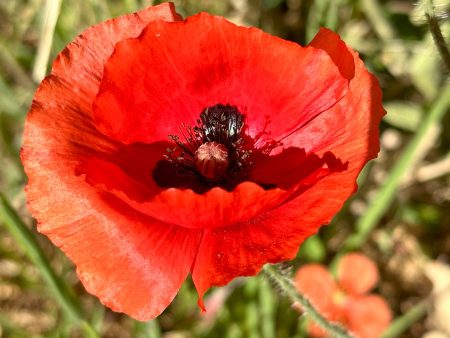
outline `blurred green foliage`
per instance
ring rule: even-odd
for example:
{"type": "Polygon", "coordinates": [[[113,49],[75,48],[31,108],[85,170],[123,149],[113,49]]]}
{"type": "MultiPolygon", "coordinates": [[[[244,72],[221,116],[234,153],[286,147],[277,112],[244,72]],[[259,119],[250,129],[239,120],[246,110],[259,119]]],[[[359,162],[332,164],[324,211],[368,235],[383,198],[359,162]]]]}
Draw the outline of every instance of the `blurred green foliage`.
{"type": "MultiPolygon", "coordinates": [[[[427,27],[425,13],[428,2],[360,0],[181,0],[175,1],[178,11],[186,16],[202,11],[224,16],[241,25],[257,26],[269,33],[303,44],[311,40],[321,25],[336,30],[348,44],[358,51],[367,65],[381,82],[387,113],[381,129],[382,154],[361,176],[359,190],[330,225],[305,242],[292,265],[296,267],[306,262],[330,263],[335,256],[340,254],[348,239],[360,234],[355,226],[367,212],[384,203],[357,247],[376,260],[381,268],[382,280],[379,290],[389,301],[397,317],[419,297],[426,297],[418,280],[414,289],[404,292],[405,278],[399,271],[387,271],[394,258],[402,257],[396,247],[405,239],[396,235],[401,228],[416,244],[417,250],[410,255],[425,255],[429,259],[440,257],[450,258],[450,237],[448,233],[450,222],[450,167],[449,160],[450,128],[449,103],[442,98],[448,79],[448,74],[427,27]],[[420,134],[421,128],[439,100],[443,100],[442,111],[420,134]],[[404,155],[410,140],[416,140],[403,167],[399,168],[395,178],[392,169],[404,155]],[[386,190],[386,182],[392,185],[387,194],[376,195],[378,191],[386,190]]],[[[156,320],[146,323],[139,323],[102,307],[94,297],[87,295],[75,276],[72,264],[42,236],[36,233],[33,223],[26,210],[23,190],[26,180],[19,159],[23,123],[37,85],[59,51],[87,27],[108,18],[139,10],[145,6],[162,2],[138,0],[15,0],[0,2],[0,191],[9,200],[45,253],[57,276],[75,292],[85,311],[84,318],[90,321],[87,329],[82,324],[72,325],[42,275],[42,266],[26,256],[27,248],[23,249],[7,229],[5,213],[0,219],[0,337],[70,337],[89,336],[89,329],[95,330],[103,337],[239,337],[264,338],[305,337],[305,320],[279,292],[262,276],[238,280],[223,288],[214,290],[209,294],[223,303],[212,318],[207,320],[200,315],[196,305],[197,297],[191,282],[186,283],[172,305],[156,320]]],[[[444,37],[450,37],[450,23],[447,19],[450,8],[448,1],[435,0],[434,10],[444,37]]],[[[426,329],[420,315],[406,323],[404,337],[420,337],[426,329]]]]}

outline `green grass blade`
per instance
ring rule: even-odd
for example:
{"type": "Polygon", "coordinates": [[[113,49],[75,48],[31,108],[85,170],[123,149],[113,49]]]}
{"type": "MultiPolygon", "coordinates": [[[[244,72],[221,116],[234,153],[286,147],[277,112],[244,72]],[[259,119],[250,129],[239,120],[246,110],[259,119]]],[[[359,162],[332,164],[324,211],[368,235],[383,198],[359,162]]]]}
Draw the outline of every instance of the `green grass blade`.
{"type": "Polygon", "coordinates": [[[307,21],[308,23],[306,27],[306,37],[308,44],[312,40],[317,33],[320,27],[323,26],[324,19],[326,14],[326,10],[328,5],[328,0],[319,0],[313,2],[309,11],[307,21]]]}
{"type": "Polygon", "coordinates": [[[394,198],[404,173],[409,169],[414,160],[414,156],[419,144],[427,134],[428,130],[441,120],[450,106],[450,85],[447,85],[442,91],[417,131],[413,138],[403,152],[395,165],[390,172],[385,184],[380,189],[378,194],[362,217],[358,221],[356,225],[356,231],[352,236],[348,237],[344,245],[344,249],[348,251],[359,248],[366,240],[373,229],[378,223],[390,205],[394,198]]]}
{"type": "Polygon", "coordinates": [[[145,338],[149,337],[154,338],[161,338],[161,329],[157,319],[153,319],[146,322],[144,322],[134,321],[134,328],[133,337],[140,338],[145,338]]]}
{"type": "Polygon", "coordinates": [[[272,290],[267,280],[260,278],[260,283],[258,298],[258,306],[260,314],[261,320],[260,326],[262,334],[262,338],[271,338],[276,336],[275,331],[275,321],[274,323],[276,308],[275,298],[272,290]]]}
{"type": "Polygon", "coordinates": [[[60,12],[61,4],[61,0],[47,0],[45,4],[44,11],[44,18],[43,23],[41,28],[39,44],[36,57],[35,62],[33,69],[33,78],[36,82],[40,82],[45,76],[47,72],[47,67],[51,52],[56,25],[60,12]]]}
{"type": "Polygon", "coordinates": [[[60,278],[55,273],[32,233],[11,206],[6,198],[0,192],[0,220],[6,227],[34,264],[38,268],[47,284],[64,311],[68,318],[74,322],[81,322],[82,328],[86,333],[88,337],[97,337],[95,332],[83,318],[83,314],[81,306],[75,298],[68,285],[60,278]]]}
{"type": "Polygon", "coordinates": [[[422,318],[426,314],[427,310],[427,303],[424,301],[417,304],[404,314],[396,319],[386,330],[381,336],[380,338],[394,338],[398,337],[404,333],[411,326],[422,318]]]}
{"type": "Polygon", "coordinates": [[[336,31],[338,27],[339,15],[339,8],[341,4],[341,0],[333,0],[335,1],[330,1],[327,12],[326,16],[325,27],[326,27],[334,31],[336,31]]]}
{"type": "Polygon", "coordinates": [[[87,321],[83,320],[81,322],[81,327],[84,333],[84,337],[89,338],[99,338],[99,336],[95,330],[87,321]]]}

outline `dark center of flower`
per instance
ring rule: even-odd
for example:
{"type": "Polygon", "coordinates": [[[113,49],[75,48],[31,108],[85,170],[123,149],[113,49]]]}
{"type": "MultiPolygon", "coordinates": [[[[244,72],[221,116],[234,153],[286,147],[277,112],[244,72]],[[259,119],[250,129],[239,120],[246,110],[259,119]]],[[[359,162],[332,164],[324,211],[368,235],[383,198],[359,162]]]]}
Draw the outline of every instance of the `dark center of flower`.
{"type": "Polygon", "coordinates": [[[245,180],[250,163],[251,144],[246,144],[243,133],[244,121],[244,115],[240,113],[235,106],[218,104],[207,108],[202,112],[196,126],[182,126],[181,136],[170,135],[169,139],[175,143],[175,147],[167,149],[166,158],[158,163],[153,173],[155,181],[162,187],[181,187],[190,188],[197,192],[203,192],[215,186],[219,186],[231,191],[235,185],[245,180]]]}

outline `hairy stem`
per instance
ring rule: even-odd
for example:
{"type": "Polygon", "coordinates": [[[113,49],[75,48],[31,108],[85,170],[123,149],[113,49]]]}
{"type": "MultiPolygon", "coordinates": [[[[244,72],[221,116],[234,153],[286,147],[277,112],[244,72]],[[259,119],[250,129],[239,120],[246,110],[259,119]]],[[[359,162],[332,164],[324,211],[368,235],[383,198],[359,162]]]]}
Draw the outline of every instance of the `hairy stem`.
{"type": "Polygon", "coordinates": [[[293,302],[299,303],[302,307],[305,313],[333,337],[340,338],[352,338],[353,336],[349,334],[346,330],[339,325],[330,322],[321,315],[314,307],[306,297],[295,289],[292,283],[292,280],[279,271],[275,266],[266,264],[263,269],[264,273],[269,277],[271,281],[279,287],[290,299],[293,302]]]}
{"type": "Polygon", "coordinates": [[[432,34],[434,41],[441,56],[448,71],[450,72],[450,52],[447,45],[440,28],[438,19],[435,14],[434,7],[432,0],[428,0],[425,4],[425,13],[431,34],[432,34]]]}

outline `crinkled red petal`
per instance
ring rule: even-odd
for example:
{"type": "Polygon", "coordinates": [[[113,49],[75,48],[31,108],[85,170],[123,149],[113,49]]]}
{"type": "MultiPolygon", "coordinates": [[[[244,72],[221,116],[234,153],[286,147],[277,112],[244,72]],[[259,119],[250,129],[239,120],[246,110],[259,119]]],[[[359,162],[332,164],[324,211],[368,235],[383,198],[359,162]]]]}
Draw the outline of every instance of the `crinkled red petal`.
{"type": "Polygon", "coordinates": [[[134,209],[144,214],[170,224],[175,224],[186,228],[201,229],[225,226],[236,223],[238,221],[252,217],[265,210],[278,204],[287,197],[287,192],[280,189],[265,190],[257,184],[250,182],[244,182],[230,192],[218,187],[212,189],[203,194],[198,194],[189,189],[178,189],[174,188],[164,189],[157,187],[153,190],[128,176],[116,165],[110,162],[93,159],[84,163],[78,168],[80,173],[85,173],[87,181],[92,184],[100,190],[113,194],[134,209]]]}
{"type": "Polygon", "coordinates": [[[165,140],[169,134],[177,135],[182,124],[194,126],[204,108],[220,104],[230,104],[236,106],[246,117],[248,135],[254,136],[264,131],[270,133],[270,137],[276,140],[283,135],[296,129],[336,103],[346,92],[349,83],[327,53],[314,47],[304,47],[272,36],[254,28],[238,27],[222,18],[201,13],[181,22],[170,23],[159,21],[150,23],[141,36],[118,43],[112,56],[105,65],[105,72],[99,92],[94,104],[95,123],[106,135],[125,143],[141,142],[148,143],[165,140]]]}
{"type": "Polygon", "coordinates": [[[387,303],[382,297],[375,295],[368,295],[370,296],[356,297],[349,297],[348,301],[344,310],[348,329],[359,338],[378,338],[389,325],[392,319],[392,313],[387,303]]]}
{"type": "Polygon", "coordinates": [[[353,60],[355,53],[350,50],[345,43],[345,42],[340,39],[337,34],[330,30],[325,28],[321,28],[318,34],[314,38],[311,42],[310,45],[315,47],[321,49],[325,50],[328,55],[332,58],[333,62],[337,65],[342,76],[349,80],[349,81],[353,79],[355,75],[355,64],[353,60]]]}
{"type": "Polygon", "coordinates": [[[312,154],[307,157],[303,151],[291,149],[279,155],[269,157],[261,161],[251,175],[253,181],[274,184],[279,187],[267,190],[254,182],[243,182],[231,191],[216,187],[200,195],[189,189],[180,189],[176,188],[164,189],[160,187],[152,180],[151,173],[158,160],[162,157],[167,145],[163,143],[155,143],[151,145],[140,144],[140,149],[135,149],[136,145],[128,146],[112,159],[105,159],[93,158],[87,160],[77,167],[77,174],[86,174],[86,180],[101,191],[112,193],[133,208],[144,214],[170,224],[174,224],[189,228],[204,229],[232,225],[252,218],[259,214],[279,205],[294,194],[298,194],[314,185],[317,181],[336,170],[344,170],[342,164],[333,159],[332,155],[328,154],[320,158],[312,154]],[[140,168],[140,172],[131,172],[132,168],[140,168]],[[129,154],[137,153],[134,157],[129,154]]]}
{"type": "Polygon", "coordinates": [[[327,152],[320,157],[313,153],[307,154],[304,149],[292,148],[288,148],[280,153],[269,156],[265,156],[260,159],[256,158],[255,163],[249,175],[251,180],[257,182],[262,182],[266,185],[273,185],[288,190],[294,186],[307,187],[314,185],[317,181],[333,172],[346,170],[347,164],[336,158],[331,152],[327,152]]]}
{"type": "MultiPolygon", "coordinates": [[[[385,112],[382,106],[382,94],[377,79],[368,72],[357,53],[345,45],[336,33],[322,28],[310,44],[315,47],[323,49],[343,68],[350,62],[347,58],[349,52],[353,58],[354,70],[354,77],[350,82],[349,90],[345,97],[335,105],[312,120],[305,126],[296,132],[281,140],[285,147],[298,147],[300,143],[307,153],[312,152],[320,156],[327,151],[331,152],[338,158],[349,163],[349,169],[359,171],[366,162],[376,156],[379,150],[379,123],[385,112]],[[345,46],[344,50],[335,46],[345,46]]],[[[345,70],[346,75],[350,72],[345,70]]]]}
{"type": "MultiPolygon", "coordinates": [[[[319,199],[323,196],[325,187],[321,185],[322,180],[293,200],[246,221],[232,226],[205,230],[192,272],[193,280],[200,297],[212,286],[224,285],[237,276],[243,276],[256,275],[264,263],[276,263],[284,260],[293,259],[302,241],[316,232],[321,224],[329,221],[334,213],[329,210],[322,210],[319,199]],[[299,201],[304,194],[310,196],[311,200],[305,199],[303,203],[299,201]],[[313,210],[311,215],[308,211],[313,210]]],[[[332,174],[326,177],[333,177],[337,174],[332,174]]]]}
{"type": "Polygon", "coordinates": [[[354,295],[361,295],[368,292],[377,284],[379,277],[377,266],[371,259],[359,253],[351,253],[342,257],[339,262],[337,273],[339,286],[348,293],[354,295]]]}
{"type": "Polygon", "coordinates": [[[172,21],[180,18],[171,4],[165,4],[122,17],[89,28],[59,55],[53,66],[52,73],[42,83],[37,92],[25,124],[24,143],[21,156],[29,180],[26,193],[30,210],[38,222],[38,230],[46,235],[69,256],[76,265],[78,274],[86,289],[100,298],[102,302],[116,311],[124,312],[137,319],[147,320],[156,316],[164,310],[174,297],[190,269],[200,241],[201,233],[166,224],[136,212],[110,194],[101,194],[81,177],[75,175],[76,167],[91,157],[108,158],[120,152],[122,145],[99,133],[93,123],[91,107],[100,84],[104,64],[112,52],[117,41],[138,36],[147,23],[154,20],[172,21]]]}
{"type": "Polygon", "coordinates": [[[367,70],[355,52],[343,44],[337,35],[327,30],[321,30],[313,43],[316,48],[321,48],[335,58],[337,46],[345,46],[345,50],[352,55],[352,60],[346,60],[355,64],[354,77],[350,83],[349,91],[345,97],[328,110],[320,114],[296,132],[281,140],[284,147],[299,147],[320,157],[329,151],[347,165],[346,169],[332,173],[322,178],[311,187],[286,203],[246,221],[233,226],[205,231],[193,269],[193,279],[201,297],[210,286],[224,285],[236,276],[256,274],[264,263],[293,259],[302,241],[316,232],[321,225],[329,223],[334,215],[339,211],[345,201],[356,189],[356,179],[364,164],[369,160],[375,157],[379,150],[378,135],[378,126],[384,113],[381,100],[381,92],[376,80],[367,70]]]}

